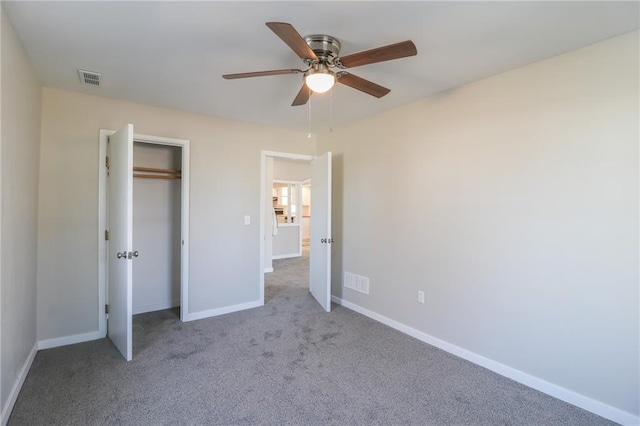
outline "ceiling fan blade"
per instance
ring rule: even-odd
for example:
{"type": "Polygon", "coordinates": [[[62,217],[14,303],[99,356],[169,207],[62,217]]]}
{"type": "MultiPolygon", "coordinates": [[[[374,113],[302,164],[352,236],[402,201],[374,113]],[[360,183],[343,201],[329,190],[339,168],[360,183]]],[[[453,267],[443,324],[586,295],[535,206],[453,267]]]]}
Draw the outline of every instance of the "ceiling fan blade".
{"type": "Polygon", "coordinates": [[[303,105],[307,103],[311,95],[311,91],[306,84],[303,84],[302,88],[300,90],[297,95],[292,104],[292,106],[299,106],[303,105]]]}
{"type": "Polygon", "coordinates": [[[291,24],[278,22],[267,22],[266,25],[286,44],[301,58],[304,59],[316,60],[318,59],[316,55],[302,37],[291,24]]]}
{"type": "Polygon", "coordinates": [[[275,70],[254,72],[240,73],[232,74],[228,74],[221,76],[225,79],[237,79],[254,77],[267,76],[277,75],[294,74],[301,73],[304,71],[297,69],[283,69],[279,70],[275,70]]]}
{"type": "Polygon", "coordinates": [[[409,40],[397,43],[372,49],[352,54],[339,58],[340,63],[346,68],[351,68],[364,65],[407,57],[417,55],[417,51],[416,47],[412,41],[409,40]]]}
{"type": "Polygon", "coordinates": [[[375,97],[380,98],[384,96],[390,92],[390,89],[384,87],[376,84],[370,81],[354,75],[349,73],[343,72],[339,77],[337,81],[340,83],[361,91],[375,97]]]}

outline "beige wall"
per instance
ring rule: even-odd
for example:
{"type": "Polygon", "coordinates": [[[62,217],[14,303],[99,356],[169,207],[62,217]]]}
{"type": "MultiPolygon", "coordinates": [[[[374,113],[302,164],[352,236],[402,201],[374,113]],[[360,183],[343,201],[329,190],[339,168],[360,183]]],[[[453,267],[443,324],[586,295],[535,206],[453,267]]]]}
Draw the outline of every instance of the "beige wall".
{"type": "Polygon", "coordinates": [[[190,313],[257,301],[260,294],[259,281],[259,219],[261,150],[306,153],[313,153],[316,140],[308,140],[305,133],[262,127],[221,119],[54,89],[44,88],[43,93],[39,227],[38,296],[38,339],[43,340],[97,331],[98,305],[98,231],[97,226],[98,210],[98,141],[99,129],[118,129],[128,122],[132,122],[136,133],[191,140],[190,209],[190,313]],[[243,225],[244,214],[252,217],[251,226],[243,225]]]}
{"type": "Polygon", "coordinates": [[[1,16],[1,59],[2,63],[1,122],[1,182],[0,186],[1,200],[1,270],[0,293],[1,307],[0,311],[1,381],[0,404],[3,415],[1,421],[6,421],[9,413],[11,398],[15,398],[19,389],[15,387],[28,364],[29,356],[34,353],[36,342],[36,281],[38,174],[40,125],[41,87],[27,56],[9,21],[2,11],[1,16]]]}
{"type": "Polygon", "coordinates": [[[295,257],[301,255],[300,248],[300,238],[301,226],[297,225],[286,225],[280,224],[278,228],[278,234],[272,238],[272,258],[284,258],[295,257]]]}
{"type": "Polygon", "coordinates": [[[348,125],[318,137],[318,152],[334,151],[334,295],[458,347],[632,415],[640,414],[639,400],[638,179],[639,102],[638,36],[636,32],[530,65],[348,125]],[[371,277],[370,296],[341,288],[343,270],[371,277]],[[426,292],[426,304],[417,304],[417,290],[426,292]]]}
{"type": "Polygon", "coordinates": [[[311,175],[311,166],[310,162],[298,161],[294,161],[275,157],[274,162],[274,180],[295,181],[304,181],[310,179],[311,175]]]}

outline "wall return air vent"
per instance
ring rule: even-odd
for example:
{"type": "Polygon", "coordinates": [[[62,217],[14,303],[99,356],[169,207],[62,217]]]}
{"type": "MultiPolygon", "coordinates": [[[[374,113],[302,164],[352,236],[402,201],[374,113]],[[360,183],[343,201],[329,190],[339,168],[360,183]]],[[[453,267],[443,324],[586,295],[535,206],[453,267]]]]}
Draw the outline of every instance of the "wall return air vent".
{"type": "Polygon", "coordinates": [[[369,278],[345,271],[344,276],[343,286],[357,291],[365,294],[369,294],[370,283],[369,278]]]}
{"type": "Polygon", "coordinates": [[[79,76],[82,83],[97,86],[101,85],[100,84],[100,80],[101,74],[96,72],[89,71],[78,69],[79,76]]]}

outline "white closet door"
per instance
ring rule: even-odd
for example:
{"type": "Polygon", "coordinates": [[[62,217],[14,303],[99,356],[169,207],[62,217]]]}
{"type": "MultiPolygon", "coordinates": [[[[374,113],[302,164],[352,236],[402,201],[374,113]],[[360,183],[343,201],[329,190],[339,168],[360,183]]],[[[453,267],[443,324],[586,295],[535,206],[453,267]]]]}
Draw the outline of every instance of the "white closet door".
{"type": "Polygon", "coordinates": [[[328,152],[312,160],[311,195],[311,201],[312,215],[310,227],[310,290],[313,296],[327,312],[331,311],[331,197],[332,175],[332,154],[328,152]]]}
{"type": "Polygon", "coordinates": [[[108,251],[109,277],[108,289],[109,305],[108,336],[127,361],[132,360],[132,272],[133,190],[133,124],[127,124],[124,128],[109,137],[108,151],[109,163],[109,247],[108,251]]]}

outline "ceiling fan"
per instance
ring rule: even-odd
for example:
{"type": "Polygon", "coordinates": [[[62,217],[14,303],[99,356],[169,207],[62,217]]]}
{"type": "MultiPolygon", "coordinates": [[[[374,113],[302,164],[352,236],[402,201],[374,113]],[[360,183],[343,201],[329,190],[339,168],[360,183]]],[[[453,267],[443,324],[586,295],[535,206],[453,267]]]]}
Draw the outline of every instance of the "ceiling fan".
{"type": "Polygon", "coordinates": [[[306,104],[313,92],[323,93],[329,90],[337,82],[356,89],[380,99],[391,90],[343,70],[369,64],[403,58],[416,55],[417,50],[413,42],[409,40],[339,57],[341,46],[340,41],[329,35],[311,35],[303,38],[291,24],[278,22],[266,22],[267,26],[302,59],[307,67],[305,70],[297,69],[286,69],[230,74],[222,75],[226,79],[234,79],[289,74],[303,74],[303,85],[293,102],[292,107],[306,104]]]}

